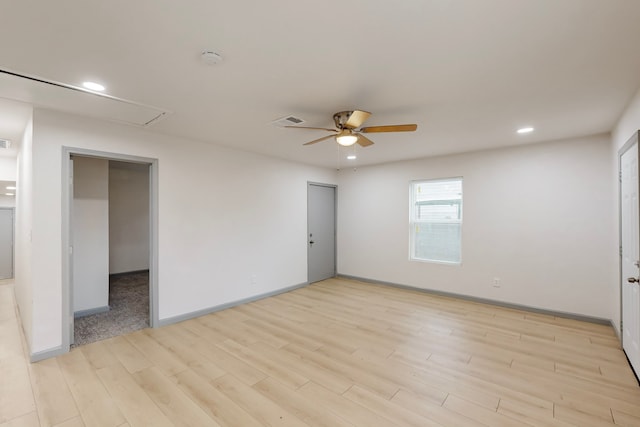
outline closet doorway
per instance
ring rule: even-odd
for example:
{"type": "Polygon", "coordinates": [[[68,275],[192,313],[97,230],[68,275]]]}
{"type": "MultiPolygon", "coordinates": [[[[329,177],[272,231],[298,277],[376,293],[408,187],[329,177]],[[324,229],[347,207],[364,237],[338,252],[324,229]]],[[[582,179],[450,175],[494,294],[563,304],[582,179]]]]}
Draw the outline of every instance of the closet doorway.
{"type": "Polygon", "coordinates": [[[69,257],[67,261],[68,283],[68,339],[70,346],[78,346],[124,334],[155,325],[157,321],[154,316],[157,299],[155,277],[155,217],[155,165],[153,161],[118,157],[106,157],[82,153],[69,153],[68,169],[69,189],[68,229],[69,257]]]}

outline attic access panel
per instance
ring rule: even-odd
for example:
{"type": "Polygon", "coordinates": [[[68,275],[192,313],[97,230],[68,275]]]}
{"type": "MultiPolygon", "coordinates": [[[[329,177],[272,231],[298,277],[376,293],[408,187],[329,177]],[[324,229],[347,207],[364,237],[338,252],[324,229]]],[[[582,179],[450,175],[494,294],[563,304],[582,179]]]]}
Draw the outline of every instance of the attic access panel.
{"type": "Polygon", "coordinates": [[[40,107],[132,125],[141,126],[147,126],[158,121],[169,113],[167,110],[84,90],[73,86],[49,81],[33,76],[23,75],[9,71],[0,69],[0,97],[28,103],[40,107]]]}

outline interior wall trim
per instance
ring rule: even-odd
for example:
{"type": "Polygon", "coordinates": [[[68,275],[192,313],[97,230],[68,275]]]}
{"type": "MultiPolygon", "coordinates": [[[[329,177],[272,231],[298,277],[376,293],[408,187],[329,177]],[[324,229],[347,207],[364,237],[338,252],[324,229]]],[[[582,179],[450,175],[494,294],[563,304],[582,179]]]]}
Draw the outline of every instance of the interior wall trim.
{"type": "Polygon", "coordinates": [[[110,309],[110,305],[105,305],[107,306],[103,306],[85,310],[81,310],[74,312],[74,318],[79,318],[95,314],[103,313],[104,312],[108,312],[110,309]]]}
{"type": "Polygon", "coordinates": [[[613,320],[602,318],[566,312],[545,309],[524,305],[461,294],[437,290],[425,288],[420,288],[413,286],[389,282],[349,275],[339,274],[337,278],[349,279],[369,283],[409,290],[422,292],[435,295],[448,297],[507,308],[516,309],[526,311],[533,313],[553,316],[603,325],[613,326],[613,320]]]}
{"type": "Polygon", "coordinates": [[[43,360],[58,356],[64,354],[68,352],[68,350],[63,349],[62,345],[54,348],[30,354],[30,362],[33,363],[43,360]]]}
{"type": "Polygon", "coordinates": [[[115,277],[113,278],[129,275],[134,274],[149,273],[149,269],[140,269],[142,270],[137,270],[122,272],[115,273],[111,273],[110,272],[109,277],[115,277]]]}
{"type": "Polygon", "coordinates": [[[188,320],[206,315],[229,308],[263,299],[285,293],[307,286],[309,282],[306,282],[291,286],[246,298],[219,305],[191,312],[180,315],[159,320],[158,326],[161,327],[188,320]]]}

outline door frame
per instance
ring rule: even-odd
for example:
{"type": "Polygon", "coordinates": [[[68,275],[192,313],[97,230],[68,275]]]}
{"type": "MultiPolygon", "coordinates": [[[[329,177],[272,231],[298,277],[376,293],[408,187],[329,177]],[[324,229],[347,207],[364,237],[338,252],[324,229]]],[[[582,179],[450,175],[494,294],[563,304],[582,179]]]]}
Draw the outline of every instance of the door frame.
{"type": "Polygon", "coordinates": [[[150,326],[154,328],[159,326],[158,256],[158,159],[72,147],[62,146],[62,153],[62,290],[62,352],[68,352],[71,344],[71,327],[73,320],[73,279],[70,249],[72,241],[71,210],[73,199],[70,189],[72,182],[70,178],[72,155],[118,161],[147,164],[149,165],[149,291],[149,314],[150,326]]]}
{"type": "Polygon", "coordinates": [[[622,156],[635,144],[637,144],[636,148],[639,153],[638,157],[640,160],[640,131],[636,131],[618,151],[618,217],[619,233],[618,237],[619,249],[619,278],[618,282],[620,298],[619,303],[619,310],[620,314],[619,323],[620,339],[622,347],[624,348],[623,313],[623,281],[624,279],[622,261],[623,263],[622,242],[623,227],[622,220],[622,156]]]}
{"type": "Polygon", "coordinates": [[[310,193],[309,189],[311,186],[315,186],[333,188],[334,192],[334,263],[334,278],[337,274],[337,237],[338,233],[337,210],[338,190],[338,186],[333,184],[322,183],[310,181],[307,181],[307,229],[306,234],[307,256],[307,284],[309,284],[310,256],[310,247],[309,240],[310,231],[309,227],[310,203],[310,193]]]}
{"type": "MultiPolygon", "coordinates": [[[[11,218],[12,222],[11,227],[12,236],[11,241],[11,276],[6,279],[15,279],[15,220],[16,222],[15,213],[15,207],[0,207],[0,210],[6,210],[11,211],[11,218]]],[[[0,279],[0,280],[4,280],[4,279],[0,279]]]]}

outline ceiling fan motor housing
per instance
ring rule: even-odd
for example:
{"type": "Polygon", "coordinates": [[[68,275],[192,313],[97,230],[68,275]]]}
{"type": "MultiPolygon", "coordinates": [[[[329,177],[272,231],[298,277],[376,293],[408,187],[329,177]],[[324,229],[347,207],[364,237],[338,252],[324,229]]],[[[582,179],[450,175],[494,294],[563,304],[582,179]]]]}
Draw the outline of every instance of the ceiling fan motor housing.
{"type": "Polygon", "coordinates": [[[333,117],[335,124],[335,126],[339,129],[345,129],[345,125],[353,113],[353,111],[343,111],[334,114],[333,117]]]}

